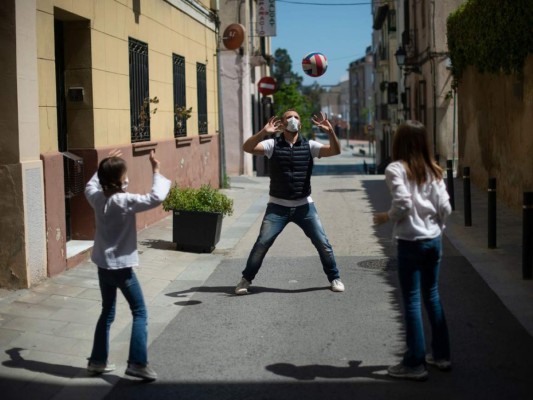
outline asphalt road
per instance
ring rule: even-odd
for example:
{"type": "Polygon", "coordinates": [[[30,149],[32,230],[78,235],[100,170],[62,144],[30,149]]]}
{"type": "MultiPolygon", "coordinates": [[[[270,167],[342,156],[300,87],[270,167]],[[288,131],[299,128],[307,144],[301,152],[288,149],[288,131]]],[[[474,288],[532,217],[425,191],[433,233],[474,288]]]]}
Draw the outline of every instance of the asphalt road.
{"type": "MultiPolygon", "coordinates": [[[[403,328],[396,273],[394,250],[390,238],[390,225],[368,233],[382,247],[384,257],[368,257],[363,247],[357,254],[340,253],[337,259],[347,291],[339,294],[330,292],[317,255],[312,251],[300,252],[306,239],[298,230],[290,229],[277,239],[276,250],[267,256],[250,295],[238,297],[232,294],[245,262],[244,250],[228,255],[201,288],[186,284],[167,294],[186,306],[154,342],[149,351],[151,363],[160,376],[157,382],[146,384],[122,378],[108,395],[108,399],[282,400],[292,399],[531,399],[531,374],[533,370],[533,340],[463,257],[445,239],[441,284],[441,294],[450,330],[454,369],[448,374],[430,368],[430,379],[422,383],[397,380],[385,376],[386,367],[399,361],[403,348],[403,328]]],[[[383,210],[388,203],[388,195],[382,179],[363,181],[364,194],[374,210],[383,210]]],[[[258,230],[251,229],[241,246],[245,246],[255,239],[258,230]]],[[[345,228],[341,223],[326,225],[326,232],[345,228]]]]}

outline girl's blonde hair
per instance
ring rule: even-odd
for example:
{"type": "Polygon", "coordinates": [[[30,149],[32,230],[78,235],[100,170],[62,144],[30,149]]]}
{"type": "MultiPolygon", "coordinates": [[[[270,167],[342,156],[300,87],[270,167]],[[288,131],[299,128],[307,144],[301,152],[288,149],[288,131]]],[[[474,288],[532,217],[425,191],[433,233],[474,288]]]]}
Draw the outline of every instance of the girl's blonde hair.
{"type": "Polygon", "coordinates": [[[408,179],[415,182],[419,185],[425,183],[428,178],[428,172],[433,179],[441,180],[443,177],[443,170],[434,160],[429,148],[425,126],[420,122],[413,120],[407,120],[399,126],[393,138],[392,153],[392,157],[393,161],[402,161],[406,169],[408,179]]]}

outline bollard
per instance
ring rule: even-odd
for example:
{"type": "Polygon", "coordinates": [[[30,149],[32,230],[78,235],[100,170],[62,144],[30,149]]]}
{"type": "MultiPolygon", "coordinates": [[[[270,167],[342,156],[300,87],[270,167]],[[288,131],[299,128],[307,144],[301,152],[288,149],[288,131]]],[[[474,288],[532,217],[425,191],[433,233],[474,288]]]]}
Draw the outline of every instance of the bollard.
{"type": "Polygon", "coordinates": [[[448,193],[450,197],[450,203],[452,210],[455,210],[454,192],[453,171],[453,160],[447,160],[447,187],[448,193]]]}
{"type": "Polygon", "coordinates": [[[470,178],[470,167],[463,167],[463,184],[464,206],[464,226],[468,227],[472,226],[471,205],[471,201],[470,178]]]}
{"type": "Polygon", "coordinates": [[[531,280],[533,277],[533,192],[524,192],[523,201],[523,230],[522,253],[522,275],[524,280],[531,280]]]}
{"type": "Polygon", "coordinates": [[[489,178],[488,189],[488,248],[492,249],[496,248],[496,178],[489,178]]]}

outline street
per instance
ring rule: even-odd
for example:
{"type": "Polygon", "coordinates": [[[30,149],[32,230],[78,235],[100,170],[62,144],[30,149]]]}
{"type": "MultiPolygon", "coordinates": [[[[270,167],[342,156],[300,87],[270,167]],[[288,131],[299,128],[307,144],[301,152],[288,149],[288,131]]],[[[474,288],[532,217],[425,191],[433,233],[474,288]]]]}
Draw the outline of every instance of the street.
{"type": "MultiPolygon", "coordinates": [[[[446,374],[431,367],[428,382],[421,383],[392,379],[385,374],[387,366],[399,362],[403,349],[403,325],[396,273],[395,255],[390,224],[376,228],[372,224],[372,212],[387,210],[389,198],[382,175],[356,175],[347,171],[360,169],[363,158],[353,156],[353,149],[346,149],[342,156],[316,161],[317,170],[337,170],[335,175],[319,174],[312,179],[312,195],[335,253],[346,292],[331,293],[316,251],[308,239],[294,224],[289,225],[272,247],[247,296],[234,296],[234,289],[258,232],[268,196],[268,177],[234,177],[228,192],[235,199],[236,213],[225,220],[221,241],[213,253],[200,255],[177,252],[172,246],[168,219],[142,232],[139,236],[141,259],[140,275],[146,292],[157,284],[162,287],[147,297],[152,342],[149,349],[150,362],[160,377],[155,383],[145,384],[124,375],[130,326],[127,305],[121,302],[117,313],[122,319],[114,324],[111,356],[118,368],[115,372],[99,377],[88,377],[82,360],[70,366],[66,357],[41,361],[32,360],[36,351],[18,348],[16,340],[4,349],[0,386],[7,399],[17,398],[22,389],[31,398],[70,399],[193,399],[197,400],[368,399],[501,399],[530,399],[530,376],[533,369],[533,339],[463,256],[445,238],[441,282],[441,295],[449,326],[454,369],[446,374]],[[177,267],[176,278],[168,278],[177,267]]],[[[88,332],[75,354],[86,357],[90,348],[91,336],[99,305],[96,297],[86,323],[88,332]]],[[[94,266],[87,265],[84,274],[94,276],[94,266]]],[[[59,337],[56,342],[59,348],[63,339],[59,337]]]]}

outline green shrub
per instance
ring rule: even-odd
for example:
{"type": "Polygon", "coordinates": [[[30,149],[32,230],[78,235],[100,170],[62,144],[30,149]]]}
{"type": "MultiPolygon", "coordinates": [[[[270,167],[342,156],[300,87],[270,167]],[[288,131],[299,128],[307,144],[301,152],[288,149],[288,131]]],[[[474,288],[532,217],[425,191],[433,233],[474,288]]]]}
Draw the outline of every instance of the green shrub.
{"type": "Polygon", "coordinates": [[[199,188],[181,188],[177,186],[173,186],[162,205],[165,211],[175,210],[186,211],[193,211],[216,212],[226,215],[232,215],[233,211],[233,200],[209,185],[203,185],[199,188]]]}

